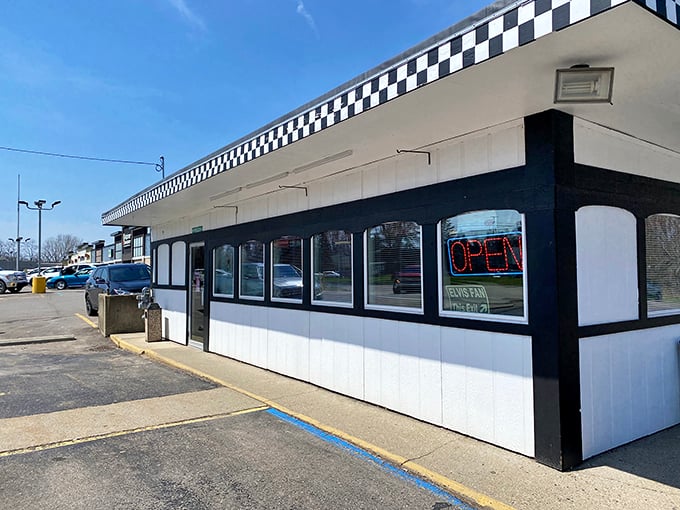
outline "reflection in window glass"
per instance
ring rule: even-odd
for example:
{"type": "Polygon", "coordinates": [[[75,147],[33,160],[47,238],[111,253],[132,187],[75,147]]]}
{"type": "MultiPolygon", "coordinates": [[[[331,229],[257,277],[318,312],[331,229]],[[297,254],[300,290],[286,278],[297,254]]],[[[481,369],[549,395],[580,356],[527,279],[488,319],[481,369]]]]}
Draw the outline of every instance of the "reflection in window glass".
{"type": "Polygon", "coordinates": [[[648,315],[656,315],[675,314],[680,313],[680,217],[666,214],[657,214],[646,219],[646,255],[647,277],[646,287],[648,315]]]}
{"type": "Polygon", "coordinates": [[[240,252],[240,296],[246,298],[252,298],[263,299],[264,295],[264,245],[261,241],[251,240],[241,245],[240,252]]]}
{"type": "Polygon", "coordinates": [[[375,305],[382,307],[396,307],[422,309],[421,242],[421,229],[417,223],[408,221],[396,221],[381,224],[368,230],[366,235],[367,245],[367,265],[366,269],[367,279],[366,299],[368,306],[375,305]]]}
{"type": "Polygon", "coordinates": [[[487,210],[468,213],[445,219],[441,223],[441,311],[446,312],[488,314],[519,317],[524,317],[524,268],[522,230],[522,217],[519,212],[512,210],[487,210]]]}
{"type": "Polygon", "coordinates": [[[217,295],[223,295],[233,297],[234,292],[233,287],[234,255],[234,247],[230,245],[223,245],[214,249],[213,256],[214,267],[213,276],[213,293],[217,295]]]}
{"type": "Polygon", "coordinates": [[[325,304],[352,304],[352,233],[341,230],[326,232],[313,236],[312,243],[314,286],[314,293],[313,300],[325,304]]]}
{"type": "Polygon", "coordinates": [[[285,236],[272,241],[272,300],[292,300],[302,302],[303,283],[302,276],[302,239],[298,237],[289,236],[285,236]]]}

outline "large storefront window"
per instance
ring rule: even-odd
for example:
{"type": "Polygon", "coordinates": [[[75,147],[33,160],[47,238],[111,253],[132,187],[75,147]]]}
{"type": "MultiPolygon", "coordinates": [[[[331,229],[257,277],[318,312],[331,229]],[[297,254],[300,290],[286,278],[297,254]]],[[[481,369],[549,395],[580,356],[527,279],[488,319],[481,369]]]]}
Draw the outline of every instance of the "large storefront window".
{"type": "Polygon", "coordinates": [[[342,230],[322,232],[312,237],[312,249],[314,284],[314,292],[313,301],[320,304],[346,306],[351,305],[353,301],[352,286],[352,233],[342,230]]]}
{"type": "Polygon", "coordinates": [[[367,277],[366,300],[366,308],[397,308],[403,311],[422,311],[421,234],[421,228],[417,223],[409,221],[395,221],[382,224],[369,229],[366,233],[366,273],[367,277]]]}
{"type": "Polygon", "coordinates": [[[291,236],[285,236],[272,241],[272,284],[271,295],[272,301],[281,301],[281,300],[298,302],[302,301],[303,284],[302,273],[302,238],[291,236]]]}
{"type": "Polygon", "coordinates": [[[481,318],[526,317],[525,303],[524,272],[523,219],[519,212],[512,210],[487,210],[467,213],[442,220],[440,224],[441,281],[440,298],[440,310],[443,315],[473,314],[481,318]]]}
{"type": "Polygon", "coordinates": [[[264,299],[264,245],[261,241],[251,240],[241,245],[240,252],[240,296],[249,299],[264,299]]]}
{"type": "Polygon", "coordinates": [[[213,294],[229,297],[233,297],[234,290],[233,283],[234,261],[234,247],[230,245],[223,245],[214,249],[213,256],[213,294]]]}
{"type": "Polygon", "coordinates": [[[646,218],[646,254],[647,278],[646,287],[648,312],[649,316],[676,314],[680,313],[680,217],[672,215],[658,214],[646,218]]]}

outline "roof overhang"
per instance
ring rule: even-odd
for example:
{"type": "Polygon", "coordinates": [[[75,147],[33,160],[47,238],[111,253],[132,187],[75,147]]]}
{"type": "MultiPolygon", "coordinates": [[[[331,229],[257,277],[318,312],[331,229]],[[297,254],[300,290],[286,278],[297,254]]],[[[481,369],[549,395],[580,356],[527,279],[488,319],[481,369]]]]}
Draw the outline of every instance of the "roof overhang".
{"type": "MultiPolygon", "coordinates": [[[[343,92],[357,90],[357,80],[314,103],[324,108],[307,108],[312,115],[308,118],[297,112],[207,157],[140,193],[103,215],[103,222],[108,225],[153,226],[179,218],[208,213],[215,207],[232,204],[280,190],[280,186],[298,186],[336,172],[396,156],[399,149],[416,149],[553,108],[680,153],[680,32],[676,25],[634,2],[629,1],[595,15],[589,15],[557,31],[550,31],[528,44],[514,46],[493,57],[488,54],[478,62],[402,94],[395,94],[396,88],[390,89],[377,106],[348,117],[346,107],[338,122],[306,135],[295,119],[305,119],[319,126],[314,112],[334,116],[325,110],[327,103],[340,109],[347,97],[343,92]],[[553,104],[555,70],[577,64],[616,68],[612,104],[553,104]],[[289,142],[280,147],[269,143],[278,132],[289,142]],[[287,125],[302,137],[292,141],[282,130],[287,125]]],[[[428,49],[421,49],[391,66],[381,66],[375,76],[362,75],[368,91],[373,78],[383,86],[389,78],[389,69],[395,70],[393,76],[405,72],[409,59],[419,64],[428,59],[428,49]]],[[[499,22],[493,16],[457,33],[464,42],[482,29],[492,35],[499,22]]],[[[502,13],[519,7],[520,1],[503,7],[502,13]]],[[[432,45],[441,57],[443,39],[432,45]]],[[[490,51],[487,43],[486,49],[475,46],[476,53],[490,51]]],[[[501,37],[512,37],[511,32],[503,30],[501,37]]],[[[553,12],[553,25],[558,23],[553,12]]]]}

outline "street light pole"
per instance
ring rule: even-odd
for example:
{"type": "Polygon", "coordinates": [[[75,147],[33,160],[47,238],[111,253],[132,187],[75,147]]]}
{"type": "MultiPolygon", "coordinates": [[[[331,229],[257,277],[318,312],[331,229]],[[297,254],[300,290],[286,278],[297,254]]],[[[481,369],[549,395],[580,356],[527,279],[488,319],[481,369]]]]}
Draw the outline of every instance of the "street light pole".
{"type": "Polygon", "coordinates": [[[49,208],[44,207],[46,200],[38,200],[33,202],[36,207],[32,207],[25,201],[19,201],[19,204],[24,204],[29,210],[38,210],[38,275],[41,271],[41,234],[42,212],[43,210],[48,211],[53,209],[62,202],[58,201],[53,202],[49,208]]]}

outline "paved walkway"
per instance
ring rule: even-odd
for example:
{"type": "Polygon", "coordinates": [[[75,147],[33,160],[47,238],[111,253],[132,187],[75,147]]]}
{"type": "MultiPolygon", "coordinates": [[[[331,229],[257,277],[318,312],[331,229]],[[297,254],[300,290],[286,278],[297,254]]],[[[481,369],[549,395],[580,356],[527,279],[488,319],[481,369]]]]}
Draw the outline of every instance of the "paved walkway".
{"type": "Polygon", "coordinates": [[[220,356],[170,342],[145,343],[143,334],[121,334],[110,337],[120,347],[204,377],[248,398],[249,405],[254,401],[278,409],[348,441],[437,484],[480,506],[495,509],[537,510],[606,509],[647,510],[680,509],[680,426],[665,431],[594,458],[572,472],[562,473],[539,464],[534,460],[441,428],[283,376],[220,356]]]}

